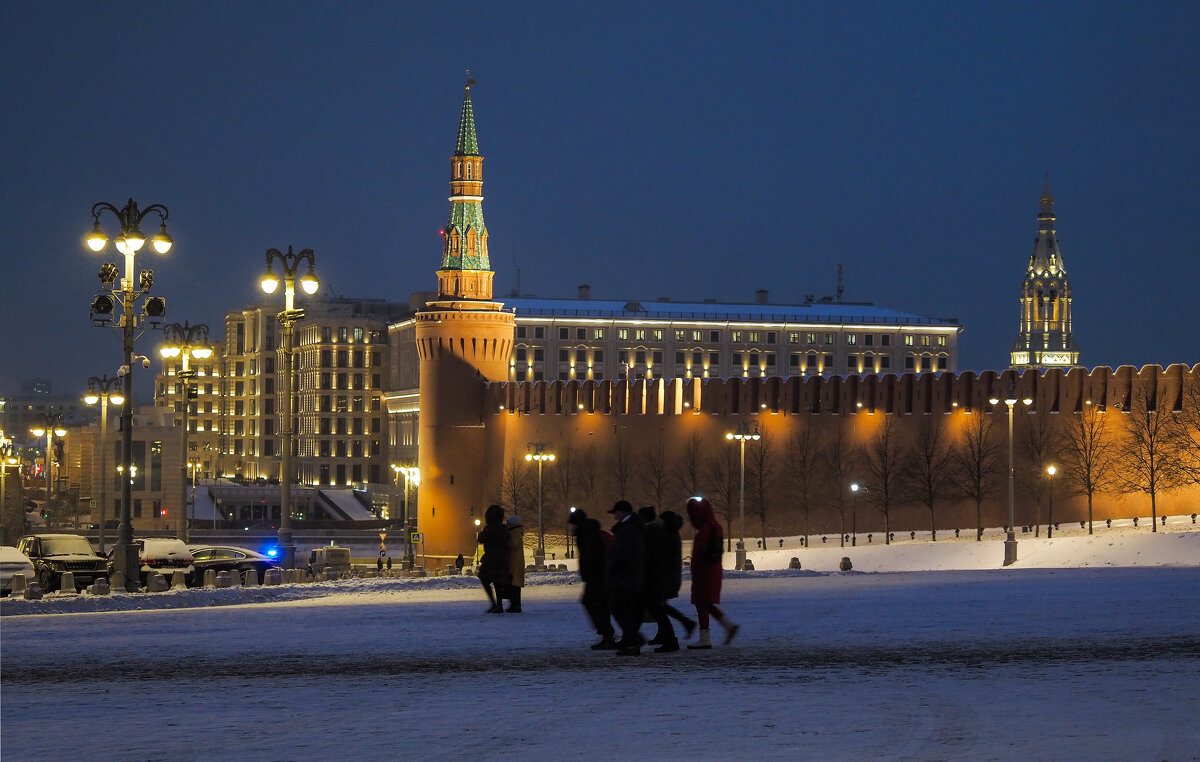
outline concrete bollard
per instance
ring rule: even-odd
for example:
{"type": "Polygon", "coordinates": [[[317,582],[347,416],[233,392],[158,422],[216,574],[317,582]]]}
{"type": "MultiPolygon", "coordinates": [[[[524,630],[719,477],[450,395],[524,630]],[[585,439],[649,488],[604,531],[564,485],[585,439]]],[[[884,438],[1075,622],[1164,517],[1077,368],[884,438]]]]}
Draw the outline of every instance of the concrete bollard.
{"type": "Polygon", "coordinates": [[[58,592],[68,594],[75,594],[77,591],[73,572],[65,571],[61,573],[58,592]]]}
{"type": "Polygon", "coordinates": [[[233,585],[230,571],[221,571],[215,575],[215,587],[218,589],[224,589],[229,588],[233,585]]]}
{"type": "Polygon", "coordinates": [[[743,571],[754,571],[755,569],[754,565],[751,559],[747,558],[744,562],[743,567],[743,571]]]}
{"type": "Polygon", "coordinates": [[[119,569],[111,573],[109,580],[110,589],[122,592],[126,592],[125,577],[125,573],[119,569]]]}
{"type": "Polygon", "coordinates": [[[257,571],[253,569],[247,569],[244,573],[244,585],[247,587],[258,587],[260,582],[257,571]]]}
{"type": "Polygon", "coordinates": [[[172,572],[170,585],[172,589],[184,589],[187,587],[185,571],[177,569],[172,572]]]}
{"type": "Polygon", "coordinates": [[[24,591],[24,600],[40,600],[44,597],[42,591],[39,585],[35,581],[26,587],[24,591]]]}
{"type": "Polygon", "coordinates": [[[88,593],[92,595],[108,595],[110,592],[110,587],[107,579],[101,578],[97,578],[92,585],[87,588],[88,593]]]}
{"type": "Polygon", "coordinates": [[[846,572],[852,570],[852,565],[851,561],[849,557],[843,557],[840,562],[839,567],[840,571],[846,572]]]}
{"type": "Polygon", "coordinates": [[[216,589],[216,583],[217,573],[215,569],[205,569],[203,577],[203,585],[204,589],[216,589]]]}
{"type": "Polygon", "coordinates": [[[28,582],[24,573],[15,573],[11,579],[11,593],[14,597],[19,595],[23,595],[28,586],[28,582]]]}
{"type": "Polygon", "coordinates": [[[233,588],[241,587],[243,582],[241,574],[236,570],[229,571],[230,587],[233,588]]]}
{"type": "Polygon", "coordinates": [[[282,584],[283,580],[282,570],[275,568],[265,570],[263,584],[266,586],[274,586],[282,584]]]}
{"type": "Polygon", "coordinates": [[[363,573],[362,577],[368,579],[372,578],[376,578],[377,572],[373,570],[368,570],[363,573]]]}
{"type": "Polygon", "coordinates": [[[153,572],[148,576],[147,583],[147,591],[151,593],[164,592],[169,589],[168,583],[165,577],[160,572],[153,572]]]}
{"type": "Polygon", "coordinates": [[[801,569],[801,563],[798,557],[792,557],[789,563],[789,569],[801,569]]]}

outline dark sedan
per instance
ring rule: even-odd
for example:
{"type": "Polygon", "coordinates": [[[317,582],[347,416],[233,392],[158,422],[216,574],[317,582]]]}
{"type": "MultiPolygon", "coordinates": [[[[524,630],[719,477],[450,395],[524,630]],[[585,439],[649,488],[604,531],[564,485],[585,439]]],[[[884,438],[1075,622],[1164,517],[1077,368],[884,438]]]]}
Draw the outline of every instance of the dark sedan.
{"type": "Polygon", "coordinates": [[[256,551],[245,548],[232,546],[188,545],[196,567],[195,585],[203,584],[205,570],[211,569],[217,572],[226,571],[236,571],[241,574],[247,571],[254,571],[261,583],[266,570],[280,566],[275,559],[256,551]]]}

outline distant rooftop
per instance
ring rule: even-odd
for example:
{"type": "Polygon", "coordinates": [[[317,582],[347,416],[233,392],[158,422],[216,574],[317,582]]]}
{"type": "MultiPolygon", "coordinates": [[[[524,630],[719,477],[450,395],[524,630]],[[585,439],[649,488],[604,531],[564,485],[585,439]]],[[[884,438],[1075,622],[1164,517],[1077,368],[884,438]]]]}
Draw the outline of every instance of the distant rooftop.
{"type": "Polygon", "coordinates": [[[687,320],[780,323],[913,325],[929,325],[958,326],[957,319],[924,316],[876,306],[870,303],[855,303],[820,300],[800,305],[760,303],[732,303],[711,301],[685,302],[662,300],[633,301],[518,297],[499,297],[505,308],[514,310],[517,317],[542,317],[671,320],[687,320]]]}

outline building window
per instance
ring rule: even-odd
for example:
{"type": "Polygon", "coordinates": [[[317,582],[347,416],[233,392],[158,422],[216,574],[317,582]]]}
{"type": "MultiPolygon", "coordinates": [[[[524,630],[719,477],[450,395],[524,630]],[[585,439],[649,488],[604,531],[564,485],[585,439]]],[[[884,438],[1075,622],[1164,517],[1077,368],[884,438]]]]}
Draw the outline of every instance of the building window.
{"type": "Polygon", "coordinates": [[[942,347],[947,347],[947,337],[944,335],[938,335],[937,338],[937,346],[942,347]]]}
{"type": "Polygon", "coordinates": [[[629,334],[628,329],[624,328],[618,328],[617,331],[617,336],[618,340],[628,340],[629,334]]]}
{"type": "Polygon", "coordinates": [[[759,343],[760,335],[758,331],[749,331],[748,334],[748,341],[751,343],[759,343]]]}
{"type": "Polygon", "coordinates": [[[777,343],[777,333],[773,331],[769,331],[766,335],[766,340],[768,344],[773,344],[777,343]]]}
{"type": "Polygon", "coordinates": [[[788,332],[788,343],[793,344],[798,344],[800,341],[800,333],[797,331],[788,332]]]}
{"type": "Polygon", "coordinates": [[[776,356],[774,352],[768,352],[764,353],[765,359],[765,366],[768,368],[774,368],[776,364],[776,356]]]}
{"type": "Polygon", "coordinates": [[[816,336],[816,332],[806,332],[806,343],[809,345],[814,345],[817,343],[816,336]]]}
{"type": "Polygon", "coordinates": [[[930,337],[927,335],[923,335],[921,338],[921,346],[926,347],[930,346],[930,337]]]}
{"type": "Polygon", "coordinates": [[[846,340],[846,344],[852,346],[857,344],[857,334],[845,334],[846,340]]]}
{"type": "Polygon", "coordinates": [[[520,347],[516,349],[516,360],[519,362],[525,362],[527,358],[527,351],[525,347],[520,347]]]}
{"type": "Polygon", "coordinates": [[[904,346],[913,346],[915,342],[914,341],[914,336],[910,334],[906,334],[903,338],[904,338],[904,346]]]}
{"type": "Polygon", "coordinates": [[[545,330],[544,326],[535,326],[534,331],[534,339],[545,339],[545,330]]]}
{"type": "Polygon", "coordinates": [[[542,362],[544,359],[544,350],[539,347],[534,349],[534,362],[542,362]]]}
{"type": "Polygon", "coordinates": [[[943,356],[938,358],[938,370],[943,371],[947,370],[948,364],[947,358],[943,356]]]}
{"type": "Polygon", "coordinates": [[[824,354],[824,368],[832,372],[834,365],[835,361],[835,357],[831,354],[824,354]]]}
{"type": "Polygon", "coordinates": [[[801,363],[801,355],[798,353],[791,353],[789,359],[789,368],[799,368],[801,363]]]}
{"type": "Polygon", "coordinates": [[[565,363],[569,361],[569,350],[565,349],[559,349],[559,362],[565,363]]]}
{"type": "Polygon", "coordinates": [[[874,334],[864,334],[864,344],[867,346],[873,346],[874,342],[874,334]]]}
{"type": "Polygon", "coordinates": [[[735,330],[731,332],[731,342],[736,343],[741,343],[743,340],[743,332],[739,330],[735,330]]]}
{"type": "Polygon", "coordinates": [[[910,354],[905,357],[905,370],[911,370],[915,369],[915,357],[910,354]]]}
{"type": "Polygon", "coordinates": [[[890,356],[880,356],[880,360],[879,364],[881,369],[884,370],[890,369],[890,356]]]}
{"type": "Polygon", "coordinates": [[[675,354],[675,364],[681,367],[685,365],[685,352],[677,351],[675,354]]]}
{"type": "Polygon", "coordinates": [[[691,333],[691,340],[697,343],[702,341],[703,332],[700,330],[693,330],[691,333]]]}
{"type": "Polygon", "coordinates": [[[714,330],[709,332],[709,343],[720,343],[721,339],[720,332],[719,330],[714,330]]]}
{"type": "Polygon", "coordinates": [[[646,329],[636,329],[635,334],[635,340],[640,341],[646,341],[646,329]]]}
{"type": "Polygon", "coordinates": [[[602,364],[604,361],[604,351],[598,349],[593,351],[593,360],[596,365],[602,364]]]}
{"type": "Polygon", "coordinates": [[[932,358],[928,356],[923,356],[921,362],[921,369],[924,371],[928,371],[932,369],[932,358]]]}
{"type": "Polygon", "coordinates": [[[881,345],[887,347],[885,346],[890,346],[890,335],[883,335],[879,338],[881,338],[881,345]]]}
{"type": "Polygon", "coordinates": [[[566,327],[560,327],[558,332],[558,336],[560,340],[568,340],[569,336],[569,329],[566,327]]]}
{"type": "Polygon", "coordinates": [[[824,345],[833,345],[834,343],[835,337],[834,333],[826,332],[824,335],[824,345]]]}
{"type": "Polygon", "coordinates": [[[662,329],[654,329],[652,333],[652,337],[654,341],[663,341],[664,333],[662,329]]]}
{"type": "Polygon", "coordinates": [[[683,329],[675,329],[674,333],[674,337],[675,341],[680,342],[684,341],[686,333],[683,329]]]}
{"type": "Polygon", "coordinates": [[[576,338],[578,341],[582,341],[586,340],[586,329],[581,327],[576,329],[576,338]]]}
{"type": "Polygon", "coordinates": [[[524,326],[518,326],[516,329],[516,337],[522,339],[527,338],[527,328],[524,326]]]}
{"type": "Polygon", "coordinates": [[[605,328],[595,328],[593,335],[594,340],[603,340],[605,337],[605,328]]]}

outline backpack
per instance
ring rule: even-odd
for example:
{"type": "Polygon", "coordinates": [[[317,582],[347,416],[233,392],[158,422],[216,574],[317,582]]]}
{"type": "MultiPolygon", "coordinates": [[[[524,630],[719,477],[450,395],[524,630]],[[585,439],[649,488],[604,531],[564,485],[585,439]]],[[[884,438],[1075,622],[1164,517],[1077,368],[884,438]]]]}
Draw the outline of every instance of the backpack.
{"type": "Polygon", "coordinates": [[[724,549],[724,544],[723,539],[716,527],[710,526],[710,529],[707,540],[707,544],[702,553],[702,559],[705,563],[716,564],[720,563],[724,549]]]}

